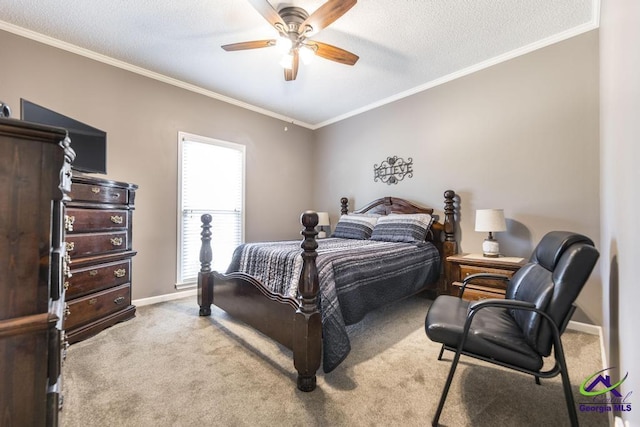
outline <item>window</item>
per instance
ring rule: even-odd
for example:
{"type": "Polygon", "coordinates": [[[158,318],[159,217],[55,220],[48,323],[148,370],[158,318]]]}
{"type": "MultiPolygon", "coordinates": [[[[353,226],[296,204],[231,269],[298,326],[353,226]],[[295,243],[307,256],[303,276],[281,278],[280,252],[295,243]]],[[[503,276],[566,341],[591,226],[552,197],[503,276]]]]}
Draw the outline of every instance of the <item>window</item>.
{"type": "Polygon", "coordinates": [[[199,257],[201,242],[201,215],[207,213],[212,216],[212,250],[213,256],[212,269],[225,273],[230,262],[233,251],[244,239],[244,185],[245,147],[241,145],[186,133],[179,132],[179,175],[178,264],[177,289],[193,285],[197,280],[197,275],[200,268],[199,257]]]}

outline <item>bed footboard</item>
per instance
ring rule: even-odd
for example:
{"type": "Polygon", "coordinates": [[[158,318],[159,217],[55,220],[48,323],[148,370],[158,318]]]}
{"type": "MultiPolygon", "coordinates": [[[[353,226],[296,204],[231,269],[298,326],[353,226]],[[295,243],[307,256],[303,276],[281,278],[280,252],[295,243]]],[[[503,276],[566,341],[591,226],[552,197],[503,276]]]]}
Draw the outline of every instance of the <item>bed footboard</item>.
{"type": "Polygon", "coordinates": [[[316,386],[316,373],[321,364],[322,341],[322,329],[321,315],[318,309],[319,280],[315,261],[317,256],[316,226],[318,222],[317,213],[308,211],[302,214],[301,219],[304,228],[301,234],[305,237],[301,245],[303,262],[298,288],[298,299],[282,296],[272,292],[256,279],[244,273],[221,274],[211,270],[212,253],[211,248],[211,216],[207,214],[202,216],[202,245],[200,253],[201,270],[198,275],[198,300],[200,316],[211,316],[211,305],[214,304],[225,311],[234,318],[249,325],[282,344],[293,351],[294,366],[298,373],[297,388],[303,391],[313,391],[316,386]]]}

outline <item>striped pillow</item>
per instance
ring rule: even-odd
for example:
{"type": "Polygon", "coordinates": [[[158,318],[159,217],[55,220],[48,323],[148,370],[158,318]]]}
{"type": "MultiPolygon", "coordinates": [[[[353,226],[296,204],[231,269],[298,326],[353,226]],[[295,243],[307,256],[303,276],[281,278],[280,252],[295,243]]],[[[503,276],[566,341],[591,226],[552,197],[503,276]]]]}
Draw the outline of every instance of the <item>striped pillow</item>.
{"type": "Polygon", "coordinates": [[[430,214],[391,214],[390,215],[379,218],[375,226],[371,236],[371,240],[394,242],[405,242],[409,243],[425,241],[427,233],[429,230],[434,219],[430,214]]]}
{"type": "Polygon", "coordinates": [[[368,239],[370,238],[375,225],[378,219],[378,216],[363,215],[355,214],[348,215],[342,215],[337,223],[332,237],[351,239],[368,239]]]}

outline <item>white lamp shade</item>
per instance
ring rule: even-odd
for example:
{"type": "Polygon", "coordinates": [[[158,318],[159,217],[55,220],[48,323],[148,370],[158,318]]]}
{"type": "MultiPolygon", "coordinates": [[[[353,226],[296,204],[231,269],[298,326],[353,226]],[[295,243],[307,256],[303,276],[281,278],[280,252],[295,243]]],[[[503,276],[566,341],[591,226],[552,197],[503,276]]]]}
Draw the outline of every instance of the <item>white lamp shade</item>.
{"type": "Polygon", "coordinates": [[[484,232],[495,232],[506,231],[507,228],[503,209],[481,209],[476,211],[475,231],[484,232]]]}
{"type": "Polygon", "coordinates": [[[329,226],[330,224],[330,220],[328,212],[317,212],[318,218],[318,226],[329,226]]]}

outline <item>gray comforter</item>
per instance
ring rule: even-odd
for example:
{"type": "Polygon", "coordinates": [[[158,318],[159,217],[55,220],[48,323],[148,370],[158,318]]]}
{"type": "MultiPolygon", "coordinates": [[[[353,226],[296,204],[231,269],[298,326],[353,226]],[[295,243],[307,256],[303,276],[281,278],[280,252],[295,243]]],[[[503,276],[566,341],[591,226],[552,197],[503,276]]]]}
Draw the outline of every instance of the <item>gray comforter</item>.
{"type": "MultiPolygon", "coordinates": [[[[336,368],[349,353],[351,347],[345,326],[358,322],[370,311],[415,293],[422,289],[425,284],[435,282],[440,275],[440,256],[434,245],[430,243],[395,243],[365,240],[329,238],[319,240],[317,263],[320,286],[320,305],[323,327],[323,368],[326,373],[336,368]]],[[[227,272],[243,272],[256,278],[273,292],[296,298],[298,282],[302,265],[300,241],[286,241],[243,244],[237,248],[227,272]]]]}

